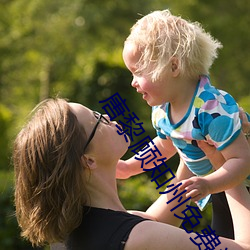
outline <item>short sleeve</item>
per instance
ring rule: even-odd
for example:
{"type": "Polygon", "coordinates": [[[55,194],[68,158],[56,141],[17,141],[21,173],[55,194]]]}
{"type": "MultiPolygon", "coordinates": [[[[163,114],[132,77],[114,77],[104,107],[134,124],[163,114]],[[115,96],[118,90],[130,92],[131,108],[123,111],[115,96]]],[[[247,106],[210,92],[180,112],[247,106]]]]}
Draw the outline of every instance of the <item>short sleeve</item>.
{"type": "Polygon", "coordinates": [[[168,131],[172,131],[171,126],[166,118],[167,116],[167,104],[164,104],[164,105],[152,107],[152,111],[151,116],[152,124],[154,128],[156,131],[157,136],[158,136],[162,139],[167,139],[167,138],[170,134],[166,132],[168,131]]]}
{"type": "Polygon", "coordinates": [[[156,131],[157,136],[161,138],[162,139],[167,139],[166,135],[165,135],[158,131],[156,131]]]}
{"type": "Polygon", "coordinates": [[[213,144],[218,150],[222,150],[232,143],[238,136],[241,130],[241,122],[239,117],[239,109],[238,109],[238,105],[230,94],[226,93],[225,91],[218,90],[217,91],[213,91],[213,93],[210,92],[210,95],[205,95],[204,94],[199,97],[200,98],[203,99],[204,103],[201,107],[198,112],[198,122],[202,133],[210,144],[213,144]],[[207,99],[203,99],[203,95],[206,96],[207,99]],[[209,98],[207,98],[207,96],[209,96],[209,98]]]}

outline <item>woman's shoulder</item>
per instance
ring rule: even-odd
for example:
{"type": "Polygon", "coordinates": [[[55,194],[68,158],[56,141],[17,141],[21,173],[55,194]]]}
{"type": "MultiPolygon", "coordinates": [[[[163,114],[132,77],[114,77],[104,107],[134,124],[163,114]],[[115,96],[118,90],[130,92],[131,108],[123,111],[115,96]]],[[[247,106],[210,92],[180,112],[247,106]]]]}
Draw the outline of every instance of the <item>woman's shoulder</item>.
{"type": "Polygon", "coordinates": [[[81,247],[84,249],[120,249],[125,243],[131,231],[135,225],[141,222],[147,220],[137,215],[130,214],[126,212],[100,208],[90,207],[84,207],[84,211],[83,218],[81,223],[70,235],[67,241],[67,249],[77,249],[77,247],[81,247]]]}

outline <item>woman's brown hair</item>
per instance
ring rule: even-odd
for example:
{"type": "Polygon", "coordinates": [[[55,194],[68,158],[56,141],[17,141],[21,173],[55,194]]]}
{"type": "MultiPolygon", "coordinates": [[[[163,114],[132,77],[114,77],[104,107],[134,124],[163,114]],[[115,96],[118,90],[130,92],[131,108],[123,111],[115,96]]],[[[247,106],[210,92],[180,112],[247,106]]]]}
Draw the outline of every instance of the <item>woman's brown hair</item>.
{"type": "Polygon", "coordinates": [[[34,245],[43,245],[47,243],[60,242],[64,241],[72,230],[78,226],[82,219],[83,206],[87,197],[84,185],[84,177],[83,175],[84,167],[82,159],[83,149],[86,142],[86,136],[84,128],[80,126],[76,117],[71,111],[67,102],[62,99],[49,99],[44,101],[35,108],[32,117],[23,129],[19,133],[14,143],[13,157],[13,161],[15,173],[15,196],[16,214],[18,222],[22,230],[22,236],[29,240],[34,245]]]}

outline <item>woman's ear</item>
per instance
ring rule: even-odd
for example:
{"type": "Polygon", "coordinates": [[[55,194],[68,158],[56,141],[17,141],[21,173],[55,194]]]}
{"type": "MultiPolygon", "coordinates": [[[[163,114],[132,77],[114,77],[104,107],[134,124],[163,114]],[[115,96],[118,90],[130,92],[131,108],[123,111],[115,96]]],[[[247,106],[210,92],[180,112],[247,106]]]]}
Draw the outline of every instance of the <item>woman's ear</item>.
{"type": "Polygon", "coordinates": [[[87,155],[83,155],[82,157],[82,161],[83,160],[86,165],[87,163],[87,165],[90,170],[93,169],[97,168],[95,160],[93,157],[87,155]]]}
{"type": "Polygon", "coordinates": [[[180,72],[179,66],[179,62],[178,58],[174,57],[172,58],[170,64],[171,62],[171,69],[174,77],[178,76],[180,72]]]}

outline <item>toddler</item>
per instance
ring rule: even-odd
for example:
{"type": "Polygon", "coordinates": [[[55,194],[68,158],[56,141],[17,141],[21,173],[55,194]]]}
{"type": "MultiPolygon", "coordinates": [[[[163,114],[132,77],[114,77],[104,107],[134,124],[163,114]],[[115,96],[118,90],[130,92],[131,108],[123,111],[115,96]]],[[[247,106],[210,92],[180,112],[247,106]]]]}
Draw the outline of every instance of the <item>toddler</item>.
{"type": "MultiPolygon", "coordinates": [[[[158,148],[169,158],[175,153],[172,144],[189,169],[195,176],[182,182],[182,188],[187,189],[187,196],[191,196],[195,200],[202,210],[207,203],[210,194],[218,193],[237,185],[247,179],[250,173],[250,153],[249,146],[241,129],[238,106],[232,96],[226,92],[215,88],[211,83],[209,75],[209,70],[214,60],[217,56],[217,50],[222,47],[221,43],[204,30],[199,23],[187,21],[171,14],[169,10],[155,11],[143,17],[136,22],[124,44],[123,57],[126,66],[133,75],[132,85],[142,97],[152,108],[152,123],[157,132],[157,136],[154,141],[158,148]],[[204,153],[197,145],[200,140],[215,146],[222,154],[226,162],[216,171],[212,170],[212,165],[204,153]]],[[[131,176],[141,172],[140,167],[140,162],[132,158],[123,162],[127,168],[118,165],[117,177],[131,176]]]]}

